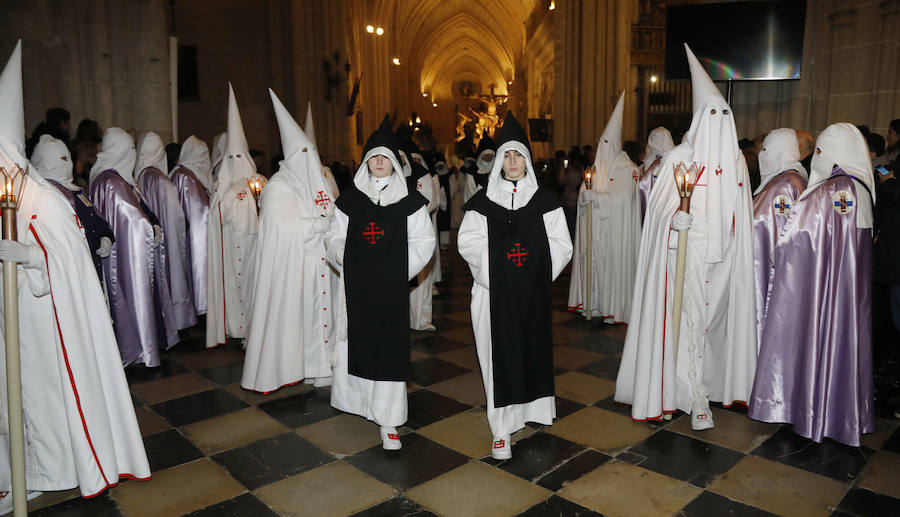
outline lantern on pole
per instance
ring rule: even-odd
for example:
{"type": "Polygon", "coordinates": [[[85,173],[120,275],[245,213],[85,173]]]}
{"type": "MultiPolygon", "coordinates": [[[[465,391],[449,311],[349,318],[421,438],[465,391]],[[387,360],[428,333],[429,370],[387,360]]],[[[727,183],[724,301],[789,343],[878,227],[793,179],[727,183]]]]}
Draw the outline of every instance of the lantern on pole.
{"type": "MultiPolygon", "coordinates": [[[[585,231],[586,235],[585,278],[585,317],[589,322],[592,318],[592,272],[593,268],[592,259],[592,200],[589,200],[586,206],[586,214],[585,231]]],[[[595,167],[592,166],[585,169],[584,173],[584,177],[586,192],[592,191],[592,181],[596,171],[595,167]]]]}

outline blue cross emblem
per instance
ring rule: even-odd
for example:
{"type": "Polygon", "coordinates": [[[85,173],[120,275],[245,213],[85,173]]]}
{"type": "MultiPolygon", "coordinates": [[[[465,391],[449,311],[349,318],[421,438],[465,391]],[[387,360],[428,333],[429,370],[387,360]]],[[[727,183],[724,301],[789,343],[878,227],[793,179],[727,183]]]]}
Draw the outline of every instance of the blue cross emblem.
{"type": "Polygon", "coordinates": [[[846,195],[842,193],[839,200],[834,201],[834,207],[840,210],[841,213],[846,213],[847,209],[853,206],[853,201],[847,199],[846,195]]]}

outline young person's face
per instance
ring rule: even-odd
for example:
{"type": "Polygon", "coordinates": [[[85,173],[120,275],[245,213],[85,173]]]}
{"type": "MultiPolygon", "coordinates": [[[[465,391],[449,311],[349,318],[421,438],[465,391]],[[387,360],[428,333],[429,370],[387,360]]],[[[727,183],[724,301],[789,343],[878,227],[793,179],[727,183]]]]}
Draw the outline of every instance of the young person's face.
{"type": "Polygon", "coordinates": [[[392,172],[392,165],[390,160],[386,156],[380,155],[375,155],[368,159],[367,163],[369,171],[377,178],[383,178],[389,176],[392,172]]]}
{"type": "Polygon", "coordinates": [[[526,175],[525,156],[514,150],[509,150],[504,153],[503,162],[503,169],[506,179],[513,181],[521,180],[526,175]]]}

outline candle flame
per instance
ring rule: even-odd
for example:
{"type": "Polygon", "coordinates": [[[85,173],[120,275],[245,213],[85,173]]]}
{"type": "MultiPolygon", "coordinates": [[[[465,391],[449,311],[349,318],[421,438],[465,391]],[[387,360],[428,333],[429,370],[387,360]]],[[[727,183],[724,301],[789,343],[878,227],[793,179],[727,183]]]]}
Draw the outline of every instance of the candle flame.
{"type": "Polygon", "coordinates": [[[7,195],[11,195],[12,193],[12,183],[11,181],[7,181],[6,184],[6,191],[7,195]]]}

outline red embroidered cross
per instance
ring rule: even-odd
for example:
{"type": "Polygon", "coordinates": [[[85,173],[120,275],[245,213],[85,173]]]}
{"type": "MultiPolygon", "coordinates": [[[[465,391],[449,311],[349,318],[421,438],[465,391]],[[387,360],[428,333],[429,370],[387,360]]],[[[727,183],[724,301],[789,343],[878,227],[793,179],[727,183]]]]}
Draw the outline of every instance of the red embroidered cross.
{"type": "Polygon", "coordinates": [[[321,205],[323,209],[327,209],[327,205],[330,201],[330,199],[321,189],[318,193],[318,197],[314,199],[315,205],[321,205]]]}
{"type": "Polygon", "coordinates": [[[421,181],[417,181],[417,190],[420,190],[422,188],[422,184],[421,181]]]}
{"type": "Polygon", "coordinates": [[[373,245],[377,243],[379,239],[385,235],[384,230],[377,226],[374,222],[369,222],[367,228],[361,234],[368,240],[369,244],[373,245]]]}
{"type": "Polygon", "coordinates": [[[496,441],[493,444],[493,448],[498,449],[504,448],[505,446],[505,440],[501,439],[496,441]]]}
{"type": "Polygon", "coordinates": [[[632,176],[635,182],[638,182],[640,178],[640,177],[637,170],[633,170],[633,172],[632,176]]]}
{"type": "Polygon", "coordinates": [[[399,434],[392,433],[388,433],[387,436],[389,439],[394,440],[399,440],[399,434]]]}
{"type": "Polygon", "coordinates": [[[242,201],[246,198],[247,194],[246,190],[241,190],[237,195],[238,200],[242,201]]]}
{"type": "Polygon", "coordinates": [[[517,267],[521,267],[524,263],[529,254],[527,250],[521,247],[521,243],[516,242],[513,248],[507,253],[507,259],[515,263],[517,267]]]}
{"type": "Polygon", "coordinates": [[[718,176],[720,176],[722,173],[723,172],[720,166],[716,168],[715,174],[718,176]]]}

